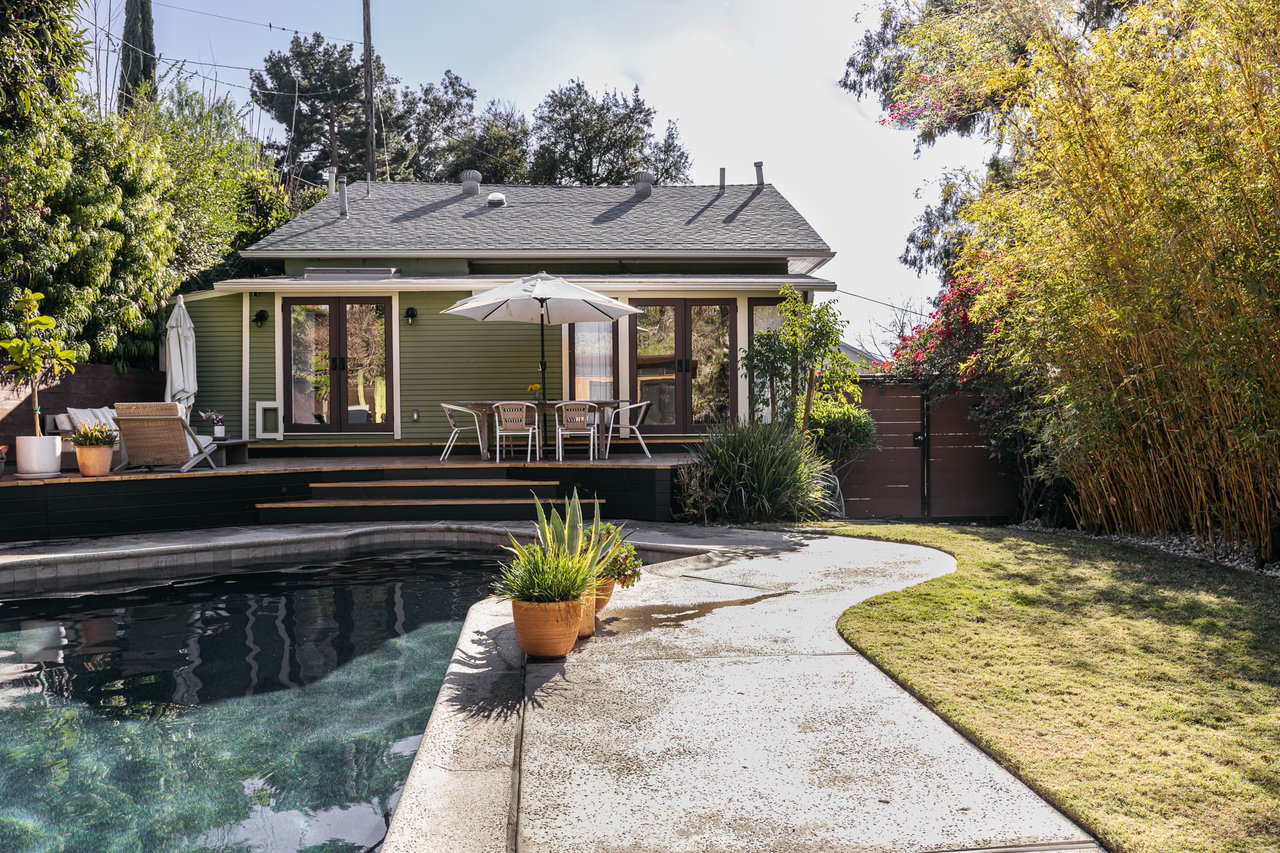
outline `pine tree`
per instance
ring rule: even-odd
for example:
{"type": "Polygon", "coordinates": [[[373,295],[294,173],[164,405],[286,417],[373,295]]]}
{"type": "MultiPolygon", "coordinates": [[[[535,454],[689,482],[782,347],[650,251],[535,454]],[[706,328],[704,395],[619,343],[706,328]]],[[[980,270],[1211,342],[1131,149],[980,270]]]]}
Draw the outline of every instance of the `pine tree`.
{"type": "Polygon", "coordinates": [[[151,0],[126,0],[125,16],[120,59],[120,80],[118,90],[118,108],[120,112],[127,112],[137,98],[152,96],[155,90],[156,76],[156,54],[152,8],[151,0]]]}

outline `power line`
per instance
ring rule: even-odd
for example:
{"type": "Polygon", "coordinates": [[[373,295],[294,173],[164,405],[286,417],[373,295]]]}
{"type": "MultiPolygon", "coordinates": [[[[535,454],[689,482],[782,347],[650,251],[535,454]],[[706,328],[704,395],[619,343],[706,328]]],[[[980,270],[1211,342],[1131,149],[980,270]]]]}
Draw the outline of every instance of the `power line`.
{"type": "MultiPolygon", "coordinates": [[[[184,59],[171,59],[141,49],[127,42],[96,23],[78,15],[80,21],[96,29],[112,43],[135,50],[142,54],[173,66],[183,66],[190,64],[237,70],[256,71],[260,73],[268,73],[263,69],[184,59]]],[[[270,90],[228,82],[193,71],[188,73],[219,84],[267,94],[295,96],[295,92],[270,90]]],[[[341,93],[363,84],[359,81],[336,89],[308,92],[304,94],[308,97],[341,93]]],[[[109,52],[121,53],[119,48],[103,48],[109,52]]]]}
{"type": "MultiPolygon", "coordinates": [[[[300,36],[303,34],[300,30],[268,22],[266,23],[248,20],[201,10],[189,8],[152,0],[153,5],[234,22],[266,28],[300,36]]],[[[336,37],[323,36],[326,40],[344,42],[354,44],[359,44],[359,40],[354,40],[336,37]]]]}
{"type": "Polygon", "coordinates": [[[835,292],[873,303],[907,313],[913,314],[928,319],[930,315],[910,308],[893,304],[837,288],[835,292]]]}

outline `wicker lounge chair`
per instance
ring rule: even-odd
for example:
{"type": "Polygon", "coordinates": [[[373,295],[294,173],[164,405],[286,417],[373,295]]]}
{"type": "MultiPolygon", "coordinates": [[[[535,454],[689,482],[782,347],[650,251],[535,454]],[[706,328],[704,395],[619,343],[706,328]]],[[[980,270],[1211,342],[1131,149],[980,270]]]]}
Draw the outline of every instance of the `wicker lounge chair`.
{"type": "Polygon", "coordinates": [[[116,419],[121,443],[127,452],[127,460],[114,470],[136,467],[154,468],[163,467],[177,467],[185,473],[203,460],[212,468],[217,468],[210,455],[214,447],[212,438],[195,435],[188,423],[182,406],[176,402],[163,403],[116,403],[116,419]]]}

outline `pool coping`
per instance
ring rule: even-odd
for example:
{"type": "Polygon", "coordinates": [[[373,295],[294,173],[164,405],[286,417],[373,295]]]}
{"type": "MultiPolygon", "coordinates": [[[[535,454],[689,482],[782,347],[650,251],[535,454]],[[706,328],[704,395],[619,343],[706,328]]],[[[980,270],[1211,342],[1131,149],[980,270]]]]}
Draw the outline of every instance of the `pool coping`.
{"type": "MultiPolygon", "coordinates": [[[[488,598],[473,605],[469,610],[409,774],[394,809],[381,853],[425,853],[429,851],[465,851],[469,853],[506,853],[517,848],[518,813],[528,658],[518,646],[508,602],[488,598]],[[476,714],[474,708],[495,709],[476,714]]],[[[730,562],[742,552],[722,546],[643,542],[636,543],[647,574],[673,578],[689,570],[713,568],[730,562]]]]}
{"type": "MultiPolygon", "coordinates": [[[[422,547],[499,548],[510,543],[509,536],[525,542],[533,537],[528,522],[444,522],[353,523],[326,526],[322,531],[310,524],[235,527],[90,539],[72,539],[10,544],[0,550],[0,599],[123,590],[221,574],[269,561],[292,563],[422,547]]],[[[645,545],[641,558],[684,556],[699,550],[675,544],[664,550],[645,545]]],[[[635,523],[625,521],[621,523],[631,529],[635,523]]]]}

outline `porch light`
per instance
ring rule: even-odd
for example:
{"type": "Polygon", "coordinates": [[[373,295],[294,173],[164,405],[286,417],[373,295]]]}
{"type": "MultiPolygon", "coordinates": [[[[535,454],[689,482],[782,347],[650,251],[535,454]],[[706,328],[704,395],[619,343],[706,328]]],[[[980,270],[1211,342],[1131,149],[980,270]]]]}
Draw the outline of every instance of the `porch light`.
{"type": "Polygon", "coordinates": [[[252,319],[255,324],[260,328],[268,321],[269,317],[268,311],[265,309],[259,309],[254,315],[252,319]]]}
{"type": "Polygon", "coordinates": [[[408,325],[412,325],[414,321],[418,316],[418,312],[416,307],[411,306],[406,308],[404,316],[408,325]]]}

